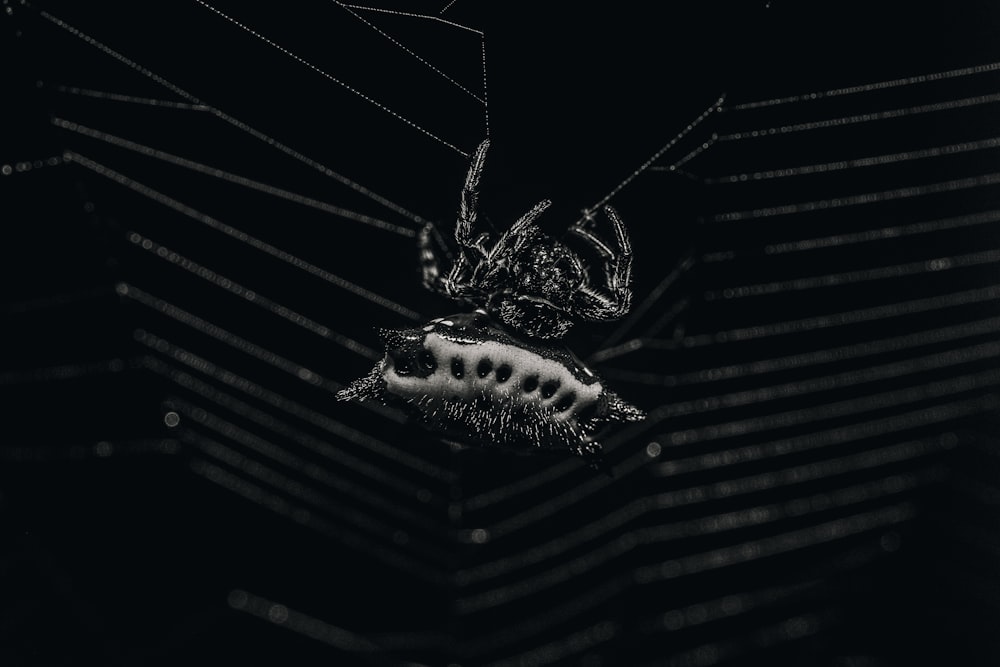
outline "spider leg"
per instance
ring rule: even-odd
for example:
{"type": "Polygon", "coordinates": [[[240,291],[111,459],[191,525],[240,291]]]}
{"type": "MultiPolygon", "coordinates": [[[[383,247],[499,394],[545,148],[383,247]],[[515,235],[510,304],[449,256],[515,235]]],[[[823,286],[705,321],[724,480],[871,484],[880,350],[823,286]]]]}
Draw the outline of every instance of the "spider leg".
{"type": "Polygon", "coordinates": [[[433,223],[427,222],[418,233],[418,243],[422,280],[424,287],[432,291],[451,296],[445,285],[446,277],[445,272],[451,270],[443,268],[454,266],[455,257],[445,238],[433,223]]]}
{"type": "Polygon", "coordinates": [[[577,314],[586,319],[593,321],[614,320],[627,313],[631,305],[632,292],[630,287],[632,258],[631,244],[624,224],[614,209],[606,205],[603,210],[611,222],[614,231],[617,247],[617,253],[587,229],[579,225],[574,225],[569,231],[586,240],[605,260],[604,271],[606,278],[608,294],[603,293],[589,286],[584,286],[576,293],[574,306],[577,314]]]}
{"type": "Polygon", "coordinates": [[[467,300],[480,305],[482,290],[477,287],[473,276],[474,268],[464,253],[459,253],[447,276],[441,279],[442,291],[445,295],[458,300],[467,300]]]}
{"type": "Polygon", "coordinates": [[[455,238],[459,246],[459,252],[447,279],[455,286],[462,284],[476,284],[476,280],[499,269],[497,260],[516,251],[537,237],[541,232],[533,223],[550,204],[547,200],[540,202],[502,234],[492,248],[488,248],[490,236],[487,232],[475,233],[478,216],[478,192],[489,143],[487,138],[478,147],[473,156],[462,192],[455,238]]]}
{"type": "Polygon", "coordinates": [[[510,254],[531,243],[542,232],[534,222],[552,203],[548,200],[542,200],[507,229],[486,256],[487,261],[492,263],[499,257],[510,254]]]}
{"type": "Polygon", "coordinates": [[[455,238],[464,255],[464,249],[475,250],[482,256],[486,256],[487,252],[485,245],[489,235],[484,232],[474,236],[478,213],[478,189],[485,163],[486,153],[489,147],[489,139],[482,142],[475,151],[462,192],[459,210],[458,221],[455,232],[455,238]]]}
{"type": "Polygon", "coordinates": [[[457,252],[455,248],[433,223],[428,222],[419,232],[418,237],[422,282],[425,288],[456,300],[467,301],[480,305],[482,292],[472,282],[472,267],[463,253],[457,252]]]}
{"type": "MultiPolygon", "coordinates": [[[[581,238],[594,248],[599,255],[608,263],[615,259],[615,251],[597,236],[592,230],[594,226],[594,217],[586,217],[575,223],[566,231],[581,238]]],[[[624,225],[615,211],[609,205],[604,208],[606,214],[612,223],[617,243],[623,254],[631,254],[631,246],[624,225]]]]}
{"type": "Polygon", "coordinates": [[[489,141],[485,140],[478,147],[474,154],[462,191],[453,243],[449,242],[432,223],[425,224],[418,236],[422,281],[426,288],[454,299],[477,302],[481,292],[472,285],[473,271],[487,254],[486,245],[488,234],[482,233],[473,238],[478,215],[478,189],[484,167],[489,141]],[[478,255],[474,261],[470,259],[469,254],[478,255]]]}

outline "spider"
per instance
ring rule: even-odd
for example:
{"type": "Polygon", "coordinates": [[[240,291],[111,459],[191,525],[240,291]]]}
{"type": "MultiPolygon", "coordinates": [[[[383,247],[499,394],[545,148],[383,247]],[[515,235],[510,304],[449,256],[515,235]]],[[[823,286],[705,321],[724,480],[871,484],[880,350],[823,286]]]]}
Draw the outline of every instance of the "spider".
{"type": "Polygon", "coordinates": [[[387,354],[369,373],[336,394],[338,399],[376,399],[403,407],[431,429],[456,441],[513,450],[567,450],[598,463],[601,447],[593,435],[608,423],[640,420],[645,415],[605,386],[601,378],[560,342],[575,318],[593,321],[612,320],[625,314],[631,305],[631,247],[625,226],[611,206],[603,209],[613,226],[617,248],[612,249],[591,232],[592,218],[572,226],[569,232],[579,236],[602,257],[606,292],[592,286],[583,260],[565,245],[542,232],[535,221],[551,202],[541,201],[493,242],[488,232],[476,232],[478,189],[489,144],[486,140],[476,150],[462,191],[453,253],[433,225],[426,225],[418,236],[423,284],[429,289],[472,306],[475,311],[438,318],[419,328],[380,331],[387,354]],[[442,269],[445,259],[454,258],[446,274],[442,269]]]}

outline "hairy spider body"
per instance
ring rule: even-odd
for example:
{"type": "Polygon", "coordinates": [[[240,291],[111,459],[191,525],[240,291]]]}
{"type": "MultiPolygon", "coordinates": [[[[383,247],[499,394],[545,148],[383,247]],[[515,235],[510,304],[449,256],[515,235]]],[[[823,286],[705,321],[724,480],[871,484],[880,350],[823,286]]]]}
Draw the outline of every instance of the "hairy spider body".
{"type": "Polygon", "coordinates": [[[497,238],[477,230],[477,192],[489,142],[483,142],[476,152],[465,183],[453,243],[449,243],[432,224],[424,227],[419,236],[423,284],[429,289],[475,307],[475,312],[435,319],[422,328],[381,331],[387,354],[369,373],[338,393],[339,400],[374,398],[406,408],[432,430],[462,441],[511,449],[563,449],[590,458],[598,457],[601,447],[592,436],[607,423],[642,420],[644,414],[609,390],[600,378],[559,342],[576,319],[595,321],[615,319],[629,311],[632,249],[624,225],[612,207],[604,207],[615,234],[615,248],[610,247],[593,234],[591,217],[568,229],[592,248],[603,264],[604,287],[595,288],[583,260],[564,243],[545,234],[534,222],[550,203],[543,200],[497,238]]]}

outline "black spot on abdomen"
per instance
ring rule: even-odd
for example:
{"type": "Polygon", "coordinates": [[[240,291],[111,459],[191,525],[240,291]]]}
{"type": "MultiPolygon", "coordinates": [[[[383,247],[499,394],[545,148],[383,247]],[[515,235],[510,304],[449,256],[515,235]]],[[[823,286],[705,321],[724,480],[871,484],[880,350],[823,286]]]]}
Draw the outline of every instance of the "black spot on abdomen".
{"type": "Polygon", "coordinates": [[[541,390],[541,394],[543,398],[547,399],[553,396],[560,387],[560,382],[557,380],[549,380],[542,384],[541,390]]]}
{"type": "Polygon", "coordinates": [[[556,411],[563,412],[571,408],[575,402],[577,397],[576,393],[571,391],[564,395],[556,402],[554,407],[556,411]]]}
{"type": "Polygon", "coordinates": [[[501,384],[507,382],[510,378],[512,374],[512,367],[508,364],[501,364],[496,370],[496,374],[497,382],[501,384]]]}
{"type": "Polygon", "coordinates": [[[437,362],[435,357],[431,351],[423,348],[417,356],[418,363],[421,368],[426,370],[431,375],[437,368],[437,362]]]}

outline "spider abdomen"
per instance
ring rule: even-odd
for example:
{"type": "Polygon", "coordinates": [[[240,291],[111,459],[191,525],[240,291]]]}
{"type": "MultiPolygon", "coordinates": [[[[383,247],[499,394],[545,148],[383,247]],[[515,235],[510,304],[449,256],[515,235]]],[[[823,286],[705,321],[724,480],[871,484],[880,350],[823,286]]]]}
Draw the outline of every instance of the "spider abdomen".
{"type": "Polygon", "coordinates": [[[386,345],[386,356],[366,375],[338,394],[338,399],[375,398],[404,407],[427,426],[456,440],[515,449],[566,449],[579,454],[595,454],[600,448],[591,435],[606,422],[639,420],[643,414],[608,390],[598,376],[561,345],[522,341],[492,321],[483,311],[436,319],[422,328],[381,331],[386,345]]]}
{"type": "Polygon", "coordinates": [[[385,360],[386,368],[383,374],[387,392],[405,400],[422,400],[429,406],[436,401],[469,402],[484,398],[496,404],[515,403],[532,406],[549,419],[559,422],[577,420],[595,406],[603,390],[602,384],[595,377],[589,384],[576,377],[564,364],[513,344],[487,340],[468,342],[447,338],[435,332],[425,334],[418,349],[408,353],[401,374],[398,358],[389,353],[385,360]],[[410,373],[405,370],[410,363],[409,357],[430,353],[436,362],[436,370],[426,375],[410,373]]]}

